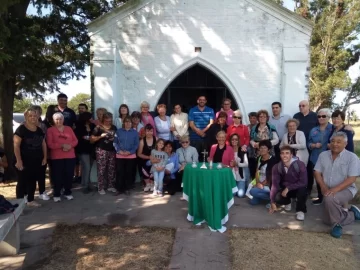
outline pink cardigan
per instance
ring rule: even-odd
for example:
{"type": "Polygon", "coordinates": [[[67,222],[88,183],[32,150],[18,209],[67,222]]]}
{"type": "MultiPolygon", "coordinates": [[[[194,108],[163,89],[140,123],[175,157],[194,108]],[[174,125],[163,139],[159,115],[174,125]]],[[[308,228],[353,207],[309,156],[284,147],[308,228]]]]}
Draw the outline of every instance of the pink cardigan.
{"type": "MultiPolygon", "coordinates": [[[[226,145],[226,148],[223,154],[222,159],[222,164],[228,166],[230,166],[230,162],[234,160],[234,153],[233,148],[228,145],[226,145]]],[[[213,158],[217,148],[218,144],[211,145],[210,156],[209,156],[212,160],[213,158]]]]}
{"type": "Polygon", "coordinates": [[[46,137],[46,141],[49,149],[50,149],[50,156],[49,154],[50,159],[66,159],[75,158],[75,153],[74,148],[78,143],[77,137],[75,135],[71,127],[65,126],[63,132],[61,132],[54,126],[55,127],[50,127],[47,131],[46,137]],[[63,151],[61,146],[64,144],[68,144],[71,145],[71,149],[68,151],[63,151]]]}

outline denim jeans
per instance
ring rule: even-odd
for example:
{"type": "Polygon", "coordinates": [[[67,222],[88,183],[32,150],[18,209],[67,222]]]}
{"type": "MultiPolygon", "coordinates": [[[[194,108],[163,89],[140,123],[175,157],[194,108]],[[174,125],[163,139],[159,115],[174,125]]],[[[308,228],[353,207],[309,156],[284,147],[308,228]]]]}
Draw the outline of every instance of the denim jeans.
{"type": "Polygon", "coordinates": [[[253,197],[254,198],[250,200],[250,204],[255,205],[259,204],[262,200],[269,201],[270,201],[270,191],[269,187],[265,186],[263,187],[265,188],[261,189],[256,187],[253,187],[250,191],[250,193],[253,197]]]}
{"type": "Polygon", "coordinates": [[[238,190],[236,194],[239,198],[243,198],[245,195],[247,187],[247,181],[245,180],[239,180],[241,181],[236,181],[237,186],[238,190]]]}
{"type": "Polygon", "coordinates": [[[153,173],[155,185],[154,188],[157,192],[158,191],[162,192],[163,190],[163,183],[164,175],[165,171],[156,171],[154,172],[153,173]]]}

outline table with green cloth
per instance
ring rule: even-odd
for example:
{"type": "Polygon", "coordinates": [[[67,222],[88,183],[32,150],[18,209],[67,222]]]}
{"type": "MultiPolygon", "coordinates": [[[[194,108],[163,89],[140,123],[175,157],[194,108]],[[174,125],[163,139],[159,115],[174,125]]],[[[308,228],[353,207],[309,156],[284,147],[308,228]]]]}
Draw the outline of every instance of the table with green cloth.
{"type": "Polygon", "coordinates": [[[228,220],[228,209],[234,204],[234,198],[233,194],[238,191],[236,184],[231,168],[225,168],[217,169],[217,164],[213,164],[213,168],[209,169],[209,164],[206,165],[208,169],[202,169],[200,168],[202,164],[198,163],[196,168],[193,168],[191,163],[185,167],[183,177],[183,198],[188,201],[188,214],[187,219],[197,225],[206,222],[211,230],[214,231],[225,232],[227,228],[223,226],[228,220]]]}

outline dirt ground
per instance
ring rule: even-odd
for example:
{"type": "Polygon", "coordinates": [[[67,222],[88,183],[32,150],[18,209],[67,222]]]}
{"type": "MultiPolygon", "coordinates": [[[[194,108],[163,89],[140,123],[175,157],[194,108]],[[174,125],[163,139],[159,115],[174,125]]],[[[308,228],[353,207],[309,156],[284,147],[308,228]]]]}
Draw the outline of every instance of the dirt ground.
{"type": "Polygon", "coordinates": [[[173,243],[175,235],[175,229],[150,227],[117,227],[104,225],[100,226],[82,224],[78,224],[73,226],[58,224],[53,235],[52,247],[52,253],[48,260],[44,261],[41,266],[35,267],[40,270],[60,270],[75,269],[79,270],[92,269],[129,269],[133,270],[142,269],[166,269],[170,261],[173,243]]]}
{"type": "Polygon", "coordinates": [[[304,269],[321,270],[325,269],[348,270],[360,269],[354,253],[353,243],[351,236],[345,235],[340,239],[336,239],[324,233],[315,233],[277,229],[268,230],[250,229],[235,229],[230,231],[230,246],[233,269],[261,270],[284,269],[304,269]]]}

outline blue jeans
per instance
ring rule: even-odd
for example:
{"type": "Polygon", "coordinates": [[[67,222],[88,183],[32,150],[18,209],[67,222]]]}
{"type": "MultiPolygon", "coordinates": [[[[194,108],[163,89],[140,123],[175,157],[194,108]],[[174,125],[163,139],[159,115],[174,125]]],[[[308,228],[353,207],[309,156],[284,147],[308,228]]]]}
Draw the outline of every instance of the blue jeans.
{"type": "Polygon", "coordinates": [[[236,181],[236,184],[238,189],[237,193],[235,193],[239,198],[243,198],[245,196],[246,190],[248,185],[246,180],[243,181],[239,180],[241,181],[236,181]]]}
{"type": "Polygon", "coordinates": [[[256,205],[260,203],[262,200],[269,201],[270,201],[270,191],[269,187],[266,186],[262,189],[255,187],[253,187],[250,191],[250,193],[253,197],[254,198],[250,200],[250,204],[252,205],[256,205]]]}
{"type": "Polygon", "coordinates": [[[157,171],[153,172],[154,181],[155,183],[154,190],[162,192],[163,190],[163,183],[164,175],[165,171],[157,171]]]}

